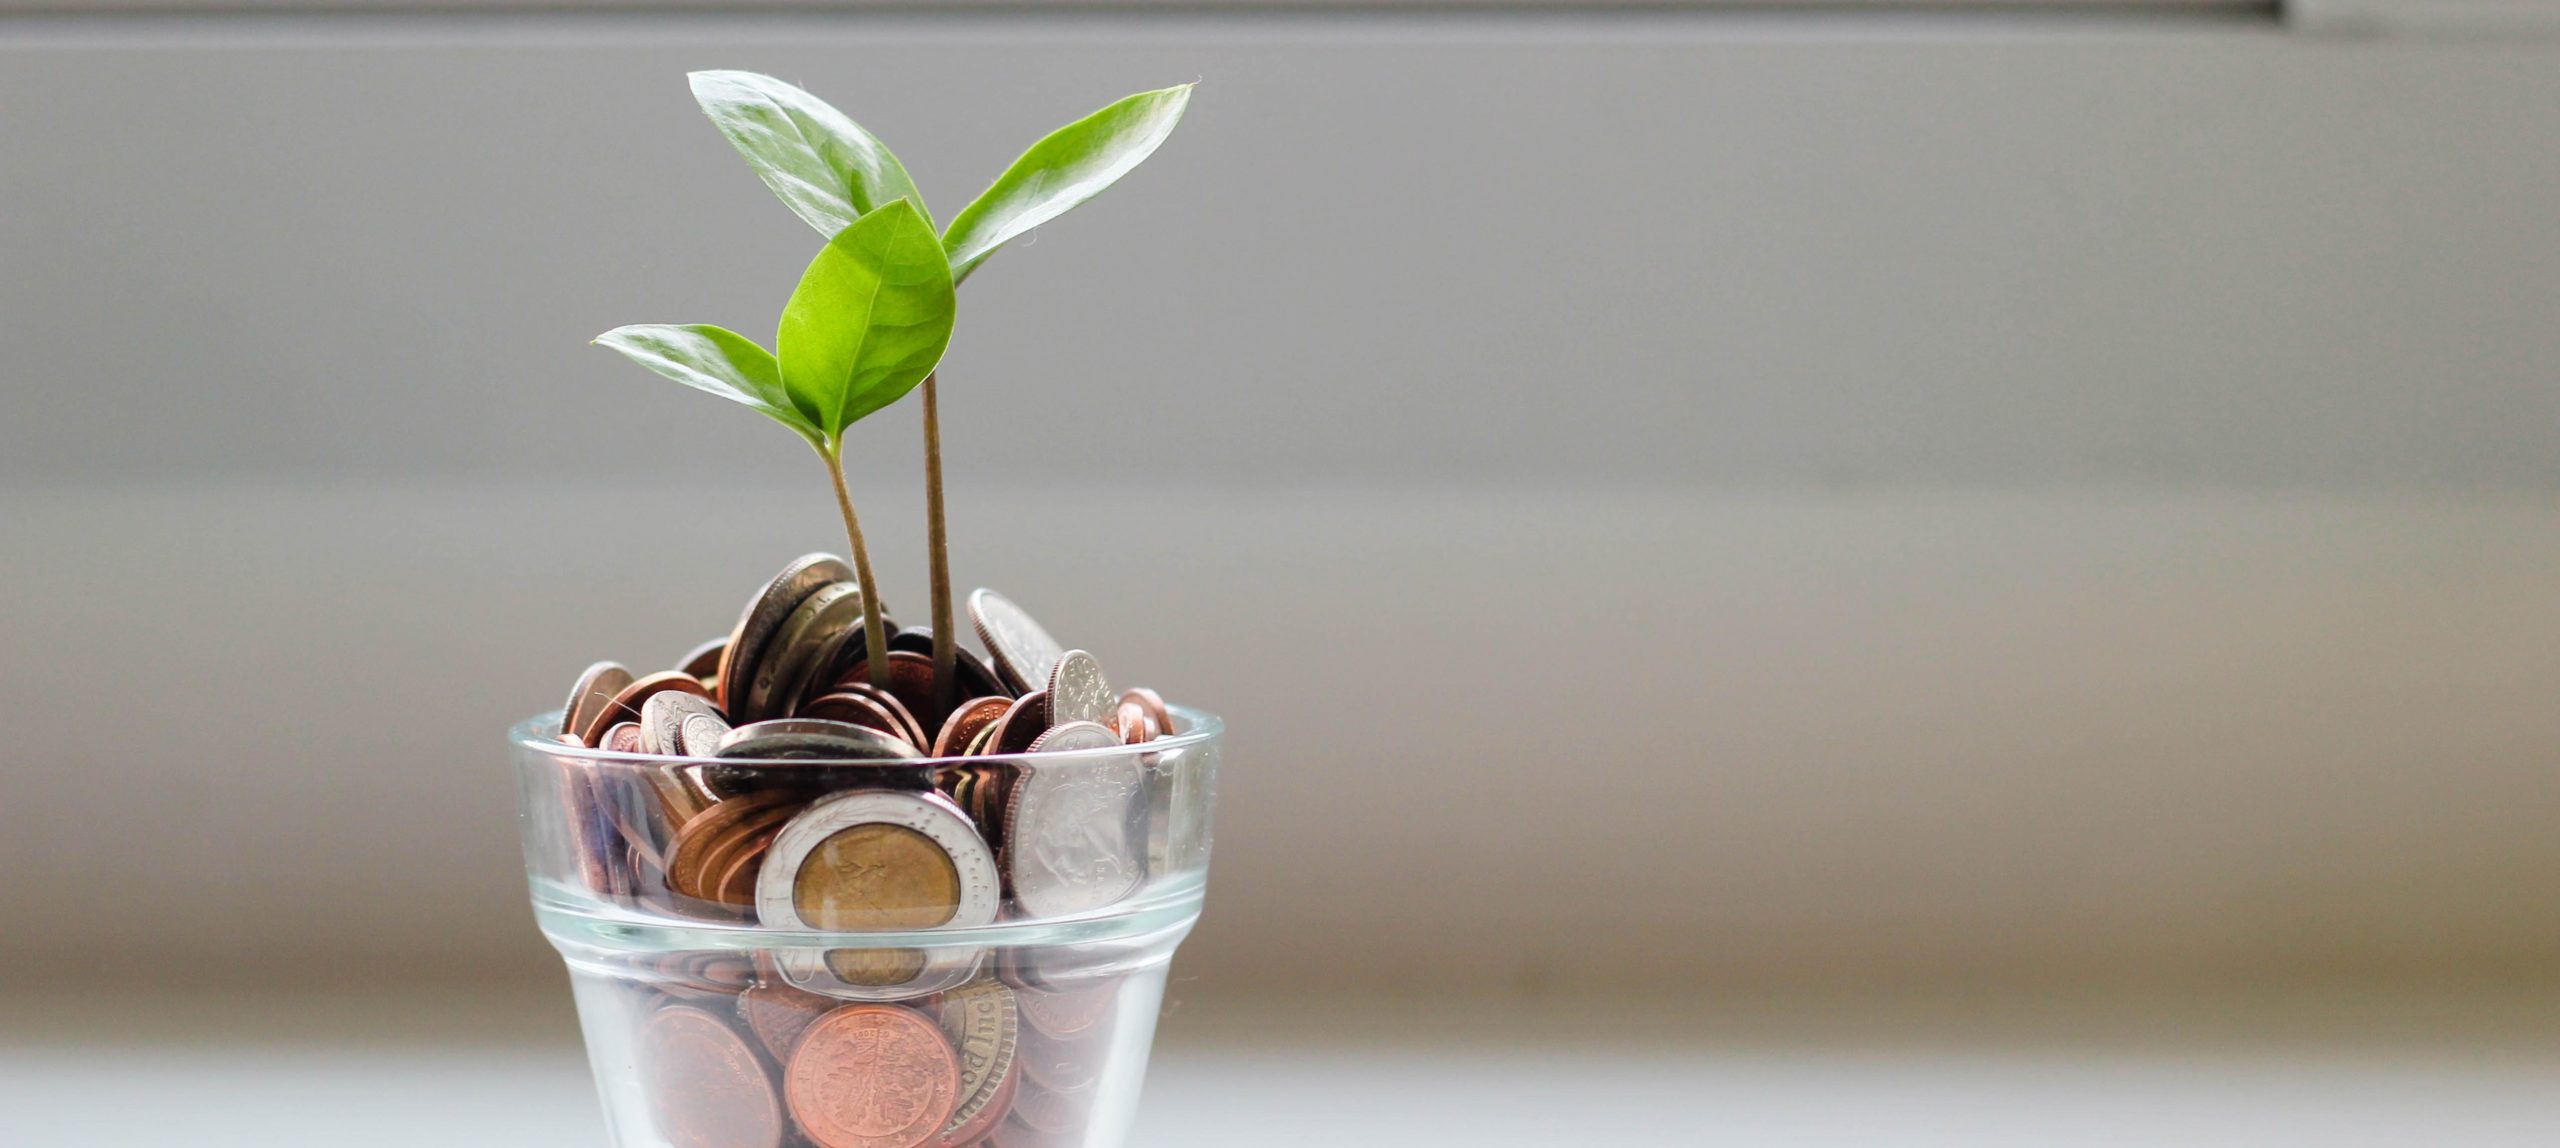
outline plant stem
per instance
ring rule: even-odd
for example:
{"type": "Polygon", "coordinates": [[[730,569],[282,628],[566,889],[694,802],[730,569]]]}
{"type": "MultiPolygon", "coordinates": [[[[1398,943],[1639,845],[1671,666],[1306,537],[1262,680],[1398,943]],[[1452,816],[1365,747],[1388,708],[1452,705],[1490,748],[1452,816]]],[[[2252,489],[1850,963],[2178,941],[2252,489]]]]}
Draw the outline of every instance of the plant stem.
{"type": "Polygon", "coordinates": [[[923,422],[931,607],[932,652],[936,703],[945,710],[957,702],[955,626],[949,568],[936,374],[928,374],[923,383],[923,422]]]}
{"type": "Polygon", "coordinates": [[[844,478],[841,454],[841,441],[839,437],[829,439],[820,452],[826,463],[846,529],[861,595],[865,633],[865,648],[871,684],[885,690],[889,684],[887,636],[877,586],[856,512],[844,478]]]}

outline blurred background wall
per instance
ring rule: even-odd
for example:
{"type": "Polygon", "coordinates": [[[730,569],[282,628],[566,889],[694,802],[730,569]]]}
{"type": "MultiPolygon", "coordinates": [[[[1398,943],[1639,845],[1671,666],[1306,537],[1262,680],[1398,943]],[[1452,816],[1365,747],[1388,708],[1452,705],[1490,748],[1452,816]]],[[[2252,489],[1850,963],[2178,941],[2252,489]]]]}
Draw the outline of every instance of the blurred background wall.
{"type": "MultiPolygon", "coordinates": [[[[2538,34],[2537,5],[2304,4],[1916,5],[1893,11],[1193,5],[732,11],[417,5],[340,15],[255,3],[132,11],[0,0],[0,755],[0,959],[15,975],[314,982],[395,970],[484,982],[557,977],[522,903],[502,734],[600,656],[655,666],[715,632],[784,559],[838,542],[819,468],[780,432],[584,345],[620,322],[701,320],[766,332],[813,244],[690,107],[686,69],[748,67],[803,82],[887,137],[946,216],[1038,133],[1132,89],[1203,81],[1182,132],[1132,179],[973,278],[946,377],[958,579],[1003,588],[1128,681],[1227,713],[1234,728],[1211,911],[1181,965],[1196,989],[1314,982],[1570,990],[1643,973],[1709,986],[2548,976],[2560,955],[2560,705],[2560,214],[2560,41],[2538,34]]],[[[866,423],[854,472],[894,603],[923,610],[914,411],[866,423]]]]}

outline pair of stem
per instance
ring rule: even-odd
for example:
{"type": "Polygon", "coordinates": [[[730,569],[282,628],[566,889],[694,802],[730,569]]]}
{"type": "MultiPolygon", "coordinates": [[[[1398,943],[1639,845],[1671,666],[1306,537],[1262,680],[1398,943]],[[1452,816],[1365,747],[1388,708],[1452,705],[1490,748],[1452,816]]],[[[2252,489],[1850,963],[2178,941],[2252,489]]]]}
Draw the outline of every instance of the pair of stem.
{"type": "MultiPolygon", "coordinates": [[[[929,374],[922,384],[930,586],[932,596],[933,680],[937,704],[947,710],[956,699],[956,641],[949,573],[939,428],[936,376],[929,374]]],[[[862,598],[866,656],[871,684],[886,691],[889,682],[887,638],[877,586],[857,514],[844,477],[841,432],[819,448],[826,462],[848,537],[862,598]]]]}

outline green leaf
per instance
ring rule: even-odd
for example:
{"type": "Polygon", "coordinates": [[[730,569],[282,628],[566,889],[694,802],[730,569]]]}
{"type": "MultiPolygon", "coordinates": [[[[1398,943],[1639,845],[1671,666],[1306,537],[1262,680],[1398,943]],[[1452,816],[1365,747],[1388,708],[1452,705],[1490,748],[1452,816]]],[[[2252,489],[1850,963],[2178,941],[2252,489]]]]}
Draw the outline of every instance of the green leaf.
{"type": "Polygon", "coordinates": [[[767,76],[742,71],[701,71],[688,74],[691,88],[702,109],[770,189],[791,209],[823,235],[832,237],[878,207],[905,198],[922,199],[904,167],[882,142],[837,109],[796,86],[767,76]]]}
{"type": "Polygon", "coordinates": [[[777,342],[782,378],[793,404],[830,439],[855,421],[896,401],[933,371],[948,344],[955,316],[951,271],[931,225],[912,201],[901,199],[874,210],[834,237],[811,263],[782,313],[777,342]]]}
{"type": "Polygon", "coordinates": [[[962,280],[1002,244],[1090,199],[1146,159],[1170,135],[1187,106],[1192,86],[1183,85],[1126,97],[1043,138],[1015,161],[992,185],[954,219],[943,239],[957,281],[962,280]]]}
{"type": "Polygon", "coordinates": [[[783,383],[775,356],[743,335],[715,326],[642,324],[616,328],[597,337],[594,342],[620,352],[633,361],[669,379],[747,405],[810,438],[819,432],[810,419],[795,407],[783,383]]]}

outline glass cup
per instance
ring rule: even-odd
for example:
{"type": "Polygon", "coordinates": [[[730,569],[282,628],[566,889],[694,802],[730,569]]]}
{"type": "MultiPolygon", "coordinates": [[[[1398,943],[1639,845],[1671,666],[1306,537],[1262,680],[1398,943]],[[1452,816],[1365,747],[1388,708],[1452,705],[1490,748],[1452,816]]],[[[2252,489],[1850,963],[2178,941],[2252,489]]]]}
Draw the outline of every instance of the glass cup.
{"type": "Polygon", "coordinates": [[[556,712],[513,728],[524,846],[535,916],[568,965],[612,1140],[618,1148],[946,1148],[1122,1145],[1135,1108],[1171,955],[1200,913],[1222,726],[1213,715],[1173,706],[1175,732],[1145,743],[1075,751],[889,761],[705,759],[608,752],[560,742],[556,712]]]}

